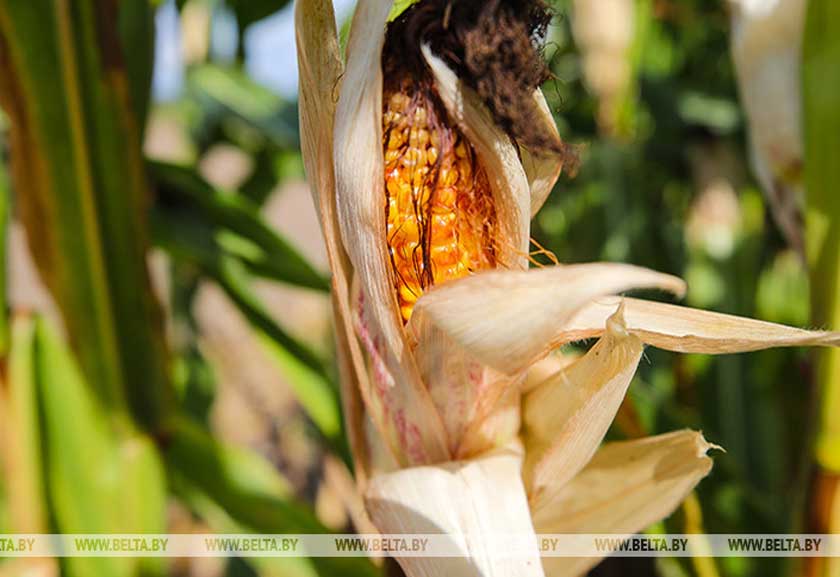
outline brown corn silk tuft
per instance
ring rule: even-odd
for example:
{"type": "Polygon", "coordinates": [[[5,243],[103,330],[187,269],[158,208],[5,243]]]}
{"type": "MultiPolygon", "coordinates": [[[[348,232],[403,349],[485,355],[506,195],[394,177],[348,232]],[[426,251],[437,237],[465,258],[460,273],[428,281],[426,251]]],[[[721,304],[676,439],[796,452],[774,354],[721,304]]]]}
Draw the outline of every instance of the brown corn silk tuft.
{"type": "Polygon", "coordinates": [[[450,121],[435,97],[430,83],[409,78],[385,87],[383,102],[383,133],[387,226],[387,243],[401,315],[406,323],[417,300],[430,286],[496,266],[495,234],[497,217],[488,177],[469,141],[450,121]]]}

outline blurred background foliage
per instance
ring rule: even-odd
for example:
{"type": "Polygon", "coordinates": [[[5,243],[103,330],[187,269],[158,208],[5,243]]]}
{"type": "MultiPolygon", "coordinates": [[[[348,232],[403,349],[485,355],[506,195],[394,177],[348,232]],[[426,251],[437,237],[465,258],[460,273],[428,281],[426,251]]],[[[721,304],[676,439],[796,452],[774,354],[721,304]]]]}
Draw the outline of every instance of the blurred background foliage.
{"type": "MultiPolygon", "coordinates": [[[[291,5],[283,0],[208,0],[93,2],[2,1],[0,11],[5,116],[0,116],[2,253],[6,261],[1,294],[9,314],[0,318],[3,388],[0,403],[5,474],[0,480],[0,532],[304,532],[366,530],[353,487],[338,401],[332,344],[326,262],[300,159],[291,5]],[[35,175],[21,191],[11,182],[9,157],[19,145],[9,120],[42,118],[26,128],[41,148],[13,170],[35,175]],[[92,28],[97,17],[112,18],[118,6],[114,46],[98,51],[92,28]],[[70,119],[55,110],[66,101],[76,104],[70,119]],[[55,184],[64,179],[76,184],[79,196],[55,184]],[[90,270],[94,286],[84,286],[78,270],[90,270]],[[71,152],[81,136],[87,155],[71,152]],[[147,249],[150,276],[140,264],[147,249]],[[158,300],[146,298],[148,284],[158,300]]],[[[680,275],[689,282],[688,305],[800,326],[810,325],[808,272],[797,254],[787,249],[747,165],[745,125],[729,52],[729,12],[724,0],[612,0],[600,14],[593,1],[557,0],[545,52],[553,75],[544,89],[564,138],[581,146],[581,166],[574,177],[564,175],[535,222],[533,236],[563,262],[625,261],[680,275]],[[595,30],[612,40],[598,43],[595,30]]],[[[758,533],[799,531],[805,518],[814,416],[813,356],[808,351],[783,349],[725,357],[683,356],[649,349],[611,436],[618,438],[691,426],[727,449],[684,508],[652,531],[758,533]]],[[[75,559],[63,561],[0,562],[0,575],[189,575],[193,576],[372,575],[381,570],[362,559],[159,560],[75,559]]],[[[616,559],[601,565],[594,574],[768,576],[786,574],[795,567],[774,560],[729,558],[710,561],[616,559]]],[[[345,30],[353,3],[338,2],[339,26],[345,30]]]]}

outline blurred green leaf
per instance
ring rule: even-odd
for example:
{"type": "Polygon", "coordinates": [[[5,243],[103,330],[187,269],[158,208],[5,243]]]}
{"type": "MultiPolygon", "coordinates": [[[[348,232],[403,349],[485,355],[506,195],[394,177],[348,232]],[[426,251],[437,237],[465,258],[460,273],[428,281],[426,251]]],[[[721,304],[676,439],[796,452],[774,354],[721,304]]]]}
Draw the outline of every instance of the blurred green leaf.
{"type": "Polygon", "coordinates": [[[215,399],[216,381],[212,369],[200,353],[197,347],[192,347],[177,357],[174,373],[175,386],[179,393],[183,410],[191,417],[202,423],[207,423],[209,418],[213,403],[215,399]]]}
{"type": "Polygon", "coordinates": [[[122,0],[118,5],[118,27],[124,55],[132,107],[135,113],[137,127],[142,140],[149,106],[153,73],[155,40],[154,2],[147,0],[122,0]]]}
{"type": "Polygon", "coordinates": [[[108,2],[34,0],[30,2],[0,1],[0,97],[10,121],[16,196],[39,271],[61,310],[73,349],[89,384],[113,412],[130,412],[148,428],[155,429],[165,420],[171,398],[161,314],[152,294],[146,264],[147,235],[144,208],[148,194],[140,150],[140,138],[129,96],[131,84],[123,64],[117,25],[108,2]]]}
{"type": "MultiPolygon", "coordinates": [[[[326,438],[334,442],[339,442],[341,429],[340,406],[336,389],[331,386],[329,377],[322,360],[279,327],[265,310],[259,299],[251,290],[249,277],[239,263],[230,259],[224,259],[218,272],[217,281],[254,327],[260,331],[279,365],[284,368],[298,400],[326,438]]],[[[342,446],[336,446],[340,453],[344,452],[342,446]]]]}
{"type": "Polygon", "coordinates": [[[290,0],[227,0],[227,2],[234,10],[240,30],[244,30],[247,26],[271,15],[287,6],[290,0]]]}
{"type": "Polygon", "coordinates": [[[720,134],[730,133],[737,129],[741,121],[741,113],[735,102],[697,92],[687,92],[680,97],[678,110],[681,117],[686,123],[700,125],[720,134]]]}
{"type": "Polygon", "coordinates": [[[280,179],[280,163],[276,153],[268,147],[264,147],[256,152],[253,156],[254,167],[252,173],[239,189],[240,193],[247,198],[257,206],[262,206],[268,198],[280,179]]]}
{"type": "Polygon", "coordinates": [[[272,319],[251,287],[252,280],[246,269],[247,264],[223,252],[214,240],[212,228],[185,214],[174,214],[157,211],[155,215],[154,233],[156,242],[178,261],[196,266],[206,275],[217,282],[240,311],[258,332],[265,347],[291,385],[299,402],[320,431],[338,453],[346,458],[347,452],[341,433],[341,413],[337,390],[332,383],[324,361],[306,345],[298,341],[272,319]]]}
{"type": "Polygon", "coordinates": [[[388,23],[396,19],[404,12],[414,4],[420,0],[395,0],[391,8],[388,18],[388,23]]]}
{"type": "Polygon", "coordinates": [[[34,346],[35,324],[33,318],[21,315],[15,318],[12,324],[11,343],[8,360],[6,422],[4,426],[7,436],[3,441],[8,460],[7,489],[9,500],[11,531],[23,533],[49,533],[49,516],[46,508],[43,464],[42,457],[42,436],[38,395],[34,366],[34,346]]]}
{"type": "Polygon", "coordinates": [[[245,197],[216,190],[192,169],[175,165],[150,161],[150,166],[158,186],[164,211],[167,206],[199,211],[208,221],[226,234],[214,236],[214,242],[228,248],[226,252],[241,259],[252,272],[279,281],[324,291],[329,291],[329,282],[324,275],[314,269],[298,251],[263,220],[258,207],[245,197]]]}
{"type": "MultiPolygon", "coordinates": [[[[814,0],[808,4],[803,51],[803,90],[805,145],[805,175],[807,195],[806,228],[806,243],[811,271],[812,320],[818,326],[840,329],[840,196],[836,193],[840,178],[840,164],[837,160],[837,152],[840,148],[840,107],[838,101],[840,85],[840,3],[833,0],[814,0]]],[[[822,467],[840,474],[840,400],[840,351],[832,349],[821,353],[819,381],[822,388],[822,426],[817,443],[817,457],[822,467]]]]}
{"type": "Polygon", "coordinates": [[[804,265],[800,257],[792,252],[785,252],[778,255],[769,267],[763,271],[760,277],[756,300],[756,304],[759,318],[770,321],[795,326],[807,326],[809,322],[809,303],[800,296],[808,293],[808,281],[804,265]]]}
{"type": "MultiPolygon", "coordinates": [[[[184,498],[190,501],[190,493],[196,492],[218,504],[234,522],[248,529],[267,534],[297,533],[310,534],[329,532],[306,506],[296,501],[290,494],[288,483],[280,477],[271,465],[253,452],[237,449],[220,444],[199,427],[181,419],[176,425],[168,442],[165,454],[168,473],[173,477],[173,487],[184,492],[184,498]]],[[[323,577],[352,575],[358,577],[378,575],[378,570],[365,558],[312,558],[312,564],[323,577]]]]}
{"type": "MultiPolygon", "coordinates": [[[[133,431],[130,424],[109,413],[91,392],[70,353],[55,333],[40,319],[35,326],[34,344],[35,348],[34,369],[43,419],[45,466],[50,507],[57,529],[63,533],[165,533],[165,474],[155,448],[148,438],[133,431]]],[[[136,559],[125,557],[100,558],[72,557],[66,559],[69,573],[80,577],[146,575],[163,574],[163,561],[150,558],[136,559]]]]}
{"type": "MultiPolygon", "coordinates": [[[[210,528],[217,533],[226,534],[248,533],[254,531],[235,521],[225,509],[198,488],[177,474],[172,474],[172,484],[175,492],[195,514],[205,521],[210,528]]],[[[266,577],[316,577],[318,573],[311,559],[304,557],[271,557],[265,558],[247,557],[239,560],[240,568],[266,577]],[[247,564],[247,568],[242,568],[240,564],[247,564]]],[[[292,491],[284,479],[275,472],[271,473],[282,481],[276,484],[276,493],[287,499],[292,491]]],[[[261,470],[266,463],[257,458],[253,460],[254,470],[261,470]]],[[[239,455],[250,462],[249,457],[254,457],[243,450],[239,455]]],[[[223,451],[234,451],[223,447],[223,451]]],[[[228,567],[228,577],[231,571],[228,567]]]]}
{"type": "Polygon", "coordinates": [[[207,64],[192,69],[188,78],[189,86],[199,100],[216,105],[251,129],[255,130],[258,137],[267,139],[274,145],[282,149],[299,148],[298,123],[296,106],[287,102],[266,88],[256,83],[238,68],[228,68],[213,64],[207,64]]]}
{"type": "MultiPolygon", "coordinates": [[[[9,343],[8,294],[8,277],[7,273],[9,266],[7,260],[8,254],[9,227],[11,215],[11,193],[5,164],[0,157],[0,359],[8,353],[9,343]]],[[[0,132],[3,128],[3,122],[0,118],[0,132]]]]}

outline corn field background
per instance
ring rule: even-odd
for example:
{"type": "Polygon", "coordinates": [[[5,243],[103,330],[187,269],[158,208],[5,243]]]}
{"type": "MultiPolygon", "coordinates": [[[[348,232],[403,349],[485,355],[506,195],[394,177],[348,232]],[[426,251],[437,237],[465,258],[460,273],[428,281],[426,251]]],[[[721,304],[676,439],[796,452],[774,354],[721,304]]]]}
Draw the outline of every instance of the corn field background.
{"type": "MultiPolygon", "coordinates": [[[[350,532],[364,529],[339,404],[326,259],[299,152],[292,5],[284,0],[0,0],[0,255],[3,259],[0,298],[0,533],[350,532]]],[[[730,6],[723,0],[613,0],[604,16],[586,15],[585,2],[556,0],[545,52],[553,77],[543,86],[564,140],[582,145],[578,174],[563,176],[534,223],[534,238],[562,262],[621,261],[685,277],[691,287],[687,305],[798,326],[840,328],[840,5],[834,0],[810,0],[803,45],[803,102],[806,259],[791,248],[773,218],[750,166],[746,120],[730,53],[730,6]],[[588,25],[609,38],[593,41],[588,25]]],[[[608,438],[621,439],[691,427],[725,448],[711,474],[679,511],[649,531],[732,533],[840,532],[840,355],[803,349],[781,349],[735,356],[681,356],[650,348],[608,438]]],[[[0,576],[383,576],[388,570],[364,559],[192,559],[73,558],[58,560],[0,560],[0,576]]],[[[662,559],[608,559],[592,575],[727,576],[837,575],[840,568],[771,559],[662,559]]],[[[352,2],[338,3],[339,28],[346,33],[352,2]]]]}

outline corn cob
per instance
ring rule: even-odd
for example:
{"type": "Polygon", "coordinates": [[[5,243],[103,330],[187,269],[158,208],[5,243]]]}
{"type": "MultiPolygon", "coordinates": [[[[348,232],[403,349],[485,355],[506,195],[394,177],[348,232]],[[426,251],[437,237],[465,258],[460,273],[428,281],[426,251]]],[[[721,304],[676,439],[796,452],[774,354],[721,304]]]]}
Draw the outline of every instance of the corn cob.
{"type": "Polygon", "coordinates": [[[495,236],[496,211],[487,175],[468,140],[449,120],[446,114],[425,89],[418,89],[410,83],[401,83],[398,89],[386,92],[384,96],[383,131],[387,225],[387,243],[401,316],[407,323],[416,301],[428,287],[496,266],[495,236]]]}

